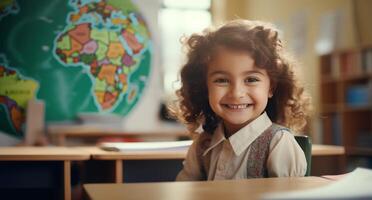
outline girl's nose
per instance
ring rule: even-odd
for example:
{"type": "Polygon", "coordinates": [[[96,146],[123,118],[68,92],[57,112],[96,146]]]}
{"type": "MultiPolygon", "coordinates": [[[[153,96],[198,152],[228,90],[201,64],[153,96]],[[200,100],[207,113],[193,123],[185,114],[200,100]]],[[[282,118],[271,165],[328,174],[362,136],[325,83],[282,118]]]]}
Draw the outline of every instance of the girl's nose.
{"type": "Polygon", "coordinates": [[[237,84],[233,84],[230,89],[230,93],[231,97],[237,98],[241,98],[245,96],[246,92],[245,88],[241,84],[235,83],[237,84]]]}

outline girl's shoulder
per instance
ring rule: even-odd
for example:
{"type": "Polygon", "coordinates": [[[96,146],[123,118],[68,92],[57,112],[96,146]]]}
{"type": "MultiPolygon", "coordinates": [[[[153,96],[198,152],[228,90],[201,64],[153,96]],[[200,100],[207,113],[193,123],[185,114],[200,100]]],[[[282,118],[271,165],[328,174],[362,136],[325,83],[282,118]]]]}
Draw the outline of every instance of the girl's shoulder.
{"type": "Polygon", "coordinates": [[[270,146],[273,147],[280,143],[288,145],[292,145],[297,143],[295,137],[296,133],[292,130],[291,129],[284,126],[278,125],[275,126],[277,127],[272,130],[276,130],[275,131],[272,138],[270,146]]]}
{"type": "Polygon", "coordinates": [[[280,141],[287,140],[291,141],[295,141],[295,132],[289,128],[275,123],[274,122],[270,128],[269,127],[271,134],[272,132],[272,138],[271,143],[274,144],[278,143],[280,141]]]}
{"type": "Polygon", "coordinates": [[[197,145],[205,146],[207,149],[209,146],[210,142],[212,138],[212,134],[205,132],[203,132],[199,134],[196,137],[195,142],[199,144],[197,145]]]}
{"type": "Polygon", "coordinates": [[[273,123],[269,128],[272,133],[277,134],[277,133],[282,134],[290,133],[291,134],[294,132],[289,128],[279,124],[273,123]]]}
{"type": "Polygon", "coordinates": [[[210,146],[210,145],[212,138],[212,134],[205,132],[201,132],[203,133],[198,134],[195,139],[194,142],[196,146],[196,150],[197,154],[203,154],[210,146]]]}

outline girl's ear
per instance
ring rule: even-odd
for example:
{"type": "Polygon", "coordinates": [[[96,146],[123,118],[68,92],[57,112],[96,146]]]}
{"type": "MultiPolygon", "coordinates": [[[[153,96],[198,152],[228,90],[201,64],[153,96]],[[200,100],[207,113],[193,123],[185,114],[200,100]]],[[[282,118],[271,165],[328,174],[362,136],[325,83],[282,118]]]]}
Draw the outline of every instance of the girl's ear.
{"type": "Polygon", "coordinates": [[[275,89],[271,87],[269,91],[268,97],[271,98],[273,97],[274,90],[275,89]]]}
{"type": "Polygon", "coordinates": [[[268,97],[271,98],[273,97],[273,93],[270,89],[268,97]]]}

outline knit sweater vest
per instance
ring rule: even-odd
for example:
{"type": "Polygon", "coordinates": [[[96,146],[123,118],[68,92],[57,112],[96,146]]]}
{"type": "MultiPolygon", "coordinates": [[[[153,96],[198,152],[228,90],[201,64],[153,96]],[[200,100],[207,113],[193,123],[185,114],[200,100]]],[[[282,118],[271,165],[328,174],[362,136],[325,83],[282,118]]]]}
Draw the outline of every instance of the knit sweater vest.
{"type": "MultiPolygon", "coordinates": [[[[289,129],[280,125],[273,123],[270,127],[266,129],[263,133],[252,142],[250,151],[247,156],[248,156],[247,167],[247,179],[252,178],[264,178],[268,177],[268,170],[266,165],[267,161],[270,151],[270,144],[274,134],[281,130],[285,130],[290,131],[289,129]]],[[[207,180],[210,164],[210,160],[211,152],[209,152],[203,156],[203,154],[210,145],[211,139],[211,134],[201,134],[198,140],[197,150],[196,150],[199,162],[202,166],[201,168],[203,176],[201,180],[207,180]]]]}

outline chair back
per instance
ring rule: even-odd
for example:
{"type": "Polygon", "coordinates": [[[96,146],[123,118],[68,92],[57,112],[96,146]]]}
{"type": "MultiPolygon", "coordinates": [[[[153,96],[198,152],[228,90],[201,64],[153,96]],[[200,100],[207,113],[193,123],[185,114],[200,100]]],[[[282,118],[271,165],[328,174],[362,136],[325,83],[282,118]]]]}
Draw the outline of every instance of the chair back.
{"type": "Polygon", "coordinates": [[[305,155],[307,163],[307,169],[305,175],[306,176],[310,176],[311,170],[311,158],[312,146],[311,141],[309,137],[305,135],[295,135],[295,138],[297,142],[302,149],[305,155]]]}

